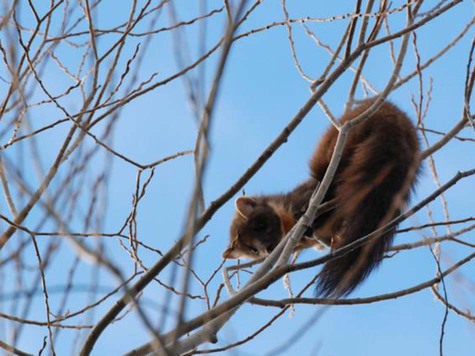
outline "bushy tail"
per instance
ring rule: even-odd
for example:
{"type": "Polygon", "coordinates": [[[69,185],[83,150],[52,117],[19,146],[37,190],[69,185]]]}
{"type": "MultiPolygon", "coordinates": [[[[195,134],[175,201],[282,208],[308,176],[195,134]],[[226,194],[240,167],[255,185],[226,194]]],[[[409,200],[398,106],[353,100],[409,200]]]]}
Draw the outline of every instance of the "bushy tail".
{"type": "MultiPolygon", "coordinates": [[[[396,131],[395,135],[390,133],[385,137],[374,135],[368,137],[357,145],[342,169],[336,177],[335,190],[334,194],[338,201],[337,216],[333,218],[339,221],[338,233],[333,237],[332,250],[336,250],[365,236],[385,224],[397,215],[409,196],[409,192],[415,177],[414,166],[417,153],[417,143],[411,147],[396,131]]],[[[317,287],[317,295],[324,297],[338,297],[346,295],[356,288],[380,263],[387,248],[392,244],[395,227],[341,257],[327,262],[320,274],[317,287]]]]}

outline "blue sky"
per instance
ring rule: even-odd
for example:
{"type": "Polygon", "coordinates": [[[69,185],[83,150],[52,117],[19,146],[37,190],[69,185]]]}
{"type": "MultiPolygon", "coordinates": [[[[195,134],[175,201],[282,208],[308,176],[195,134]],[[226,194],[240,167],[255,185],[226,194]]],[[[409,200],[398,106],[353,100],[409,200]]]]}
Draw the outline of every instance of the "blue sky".
{"type": "MultiPolygon", "coordinates": [[[[205,203],[209,204],[231,185],[255,160],[290,120],[310,96],[308,83],[299,75],[293,63],[285,27],[276,27],[237,41],[233,47],[218,99],[210,139],[211,153],[204,183],[205,203]]],[[[370,304],[326,308],[324,313],[284,355],[390,355],[411,354],[432,355],[438,353],[441,324],[445,310],[428,289],[394,300],[370,304]]],[[[147,163],[176,152],[193,148],[197,127],[194,115],[189,106],[183,81],[174,81],[128,104],[121,112],[111,144],[115,150],[142,163],[147,163]]],[[[185,156],[159,166],[138,211],[138,234],[142,241],[165,252],[178,239],[184,226],[194,173],[192,156],[185,156]]],[[[246,194],[286,192],[308,177],[307,163],[319,138],[330,123],[316,106],[289,139],[245,186],[246,194]]],[[[441,131],[449,130],[461,118],[466,65],[473,32],[472,28],[466,37],[423,74],[424,92],[432,81],[431,99],[426,126],[441,131]]],[[[434,278],[436,265],[428,247],[397,254],[385,262],[351,297],[363,297],[397,291],[434,278]]],[[[113,159],[108,195],[105,232],[116,231],[130,211],[137,169],[103,151],[92,162],[85,181],[92,182],[103,159],[113,159]]],[[[258,337],[246,344],[225,353],[232,355],[262,355],[285,343],[304,323],[323,308],[316,306],[297,306],[294,315],[285,314],[258,337]]],[[[422,60],[427,60],[453,38],[473,16],[472,4],[464,3],[417,31],[417,39],[422,60]]],[[[221,264],[221,254],[228,243],[228,231],[234,203],[230,200],[200,232],[198,238],[209,235],[208,241],[197,250],[194,268],[205,279],[221,264]]],[[[125,352],[151,339],[133,311],[123,320],[109,327],[97,343],[94,354],[115,354],[125,352]]],[[[219,346],[244,338],[270,319],[278,310],[245,304],[219,334],[219,346]]],[[[158,71],[158,78],[166,78],[177,70],[170,33],[162,33],[151,42],[139,75],[143,79],[158,71]]],[[[473,143],[452,142],[434,155],[442,184],[459,171],[475,167],[473,143]]],[[[449,313],[444,340],[445,355],[472,355],[475,348],[475,326],[453,313],[449,313]]],[[[317,77],[328,62],[329,54],[317,47],[297,24],[293,29],[297,52],[306,73],[317,77]]],[[[353,2],[307,2],[287,1],[291,17],[325,17],[353,11],[353,2]]],[[[470,178],[460,182],[446,194],[452,220],[473,216],[474,179],[470,178]]],[[[383,89],[392,68],[388,46],[372,51],[364,76],[379,90],[383,89]]],[[[260,6],[240,31],[244,32],[283,19],[281,1],[267,1],[260,6]]],[[[130,8],[127,2],[104,1],[95,14],[97,27],[107,27],[122,22],[130,8]]],[[[341,115],[353,76],[348,70],[323,97],[335,115],[341,115]]],[[[52,268],[46,272],[50,286],[64,285],[74,253],[64,242],[52,268]]],[[[335,47],[349,20],[339,20],[334,22],[309,24],[321,40],[335,47]]],[[[159,322],[166,291],[154,284],[143,295],[143,304],[151,320],[159,322]]],[[[69,126],[59,126],[38,139],[46,164],[52,160],[69,126]]],[[[117,281],[105,271],[99,271],[82,262],[75,282],[86,285],[97,278],[101,287],[113,289],[117,281]]],[[[390,95],[390,99],[416,120],[410,98],[419,94],[418,80],[413,80],[390,95]]],[[[123,269],[125,276],[132,272],[132,263],[115,238],[104,241],[107,256],[123,269]]],[[[473,308],[473,290],[463,289],[450,278],[447,283],[449,299],[462,309],[473,308]]],[[[47,334],[45,329],[26,327],[17,346],[29,352],[36,352],[47,334]]],[[[54,91],[71,85],[70,80],[52,66],[46,69],[45,84],[54,91]]],[[[442,247],[442,261],[445,268],[471,252],[446,242],[442,247]]],[[[412,202],[417,202],[435,189],[427,163],[412,202]]],[[[75,351],[76,333],[62,330],[57,347],[58,354],[67,354],[75,351]]],[[[195,1],[175,1],[178,17],[182,20],[193,18],[198,13],[195,1]]],[[[221,34],[224,14],[211,17],[207,44],[211,46],[221,34]]],[[[62,117],[56,108],[51,107],[32,118],[35,128],[62,117]]],[[[185,29],[192,53],[183,53],[184,58],[197,58],[198,25],[191,25],[185,29]]],[[[398,236],[394,243],[412,242],[433,235],[429,229],[398,236]]],[[[41,320],[45,318],[42,294],[37,293],[29,318],[41,320]]],[[[280,299],[287,295],[280,280],[259,296],[280,299]]],[[[295,290],[313,277],[317,271],[307,270],[290,277],[295,290]]],[[[78,292],[71,299],[68,308],[75,311],[91,301],[87,294],[78,292]]],[[[71,220],[72,226],[79,231],[89,196],[85,193],[81,211],[71,220]]],[[[191,318],[205,310],[203,301],[192,301],[185,316],[191,318]]],[[[78,59],[73,48],[65,46],[59,54],[72,66],[78,59]]],[[[406,222],[404,226],[428,223],[427,211],[423,210],[406,222]]],[[[112,300],[94,310],[91,321],[85,318],[79,322],[90,323],[103,315],[112,304],[112,300]]],[[[3,293],[14,290],[15,282],[8,270],[3,272],[3,293]]],[[[401,76],[411,73],[415,67],[414,52],[410,49],[401,76]]],[[[430,204],[435,221],[444,219],[441,202],[437,200],[430,204]]],[[[207,88],[216,65],[216,53],[206,62],[207,88]]],[[[142,38],[133,38],[126,46],[122,66],[142,38]]],[[[155,254],[142,250],[144,263],[150,267],[158,258],[155,254]]],[[[395,14],[390,23],[394,31],[402,25],[404,14],[395,14]]],[[[41,210],[36,208],[27,222],[33,226],[41,217],[41,210]]],[[[473,261],[459,271],[466,277],[473,277],[473,261]]],[[[76,96],[64,102],[73,111],[79,109],[76,96]]],[[[301,261],[321,256],[312,250],[303,252],[301,261]]],[[[156,27],[169,25],[168,13],[164,12],[156,27]]],[[[0,339],[7,339],[8,332],[4,325],[0,329],[0,339]]],[[[51,293],[51,303],[59,303],[61,296],[51,293]]],[[[467,128],[461,135],[473,138],[474,132],[467,128]]],[[[170,277],[170,269],[159,277],[166,282],[170,277]]],[[[4,154],[13,157],[18,154],[14,147],[4,154]]],[[[107,47],[108,41],[99,41],[101,51],[107,47]]],[[[208,9],[220,6],[217,2],[208,2],[208,9]]],[[[6,301],[6,311],[18,301],[6,301]]],[[[173,325],[170,317],[163,329],[167,330],[173,325]]],[[[430,143],[436,142],[439,136],[429,135],[430,143]]],[[[199,286],[195,282],[192,293],[200,293],[199,286]]],[[[218,278],[210,285],[215,288],[222,281],[218,278]]],[[[39,183],[32,175],[31,184],[35,187],[39,183]]],[[[100,133],[104,126],[98,125],[94,132],[100,133]]],[[[88,138],[86,144],[91,147],[95,144],[88,138]]],[[[445,228],[437,228],[438,233],[444,234],[445,228]]],[[[359,89],[356,97],[361,98],[363,94],[359,89]]],[[[39,246],[46,249],[45,240],[39,246]]],[[[171,310],[177,305],[174,298],[171,310]]]]}

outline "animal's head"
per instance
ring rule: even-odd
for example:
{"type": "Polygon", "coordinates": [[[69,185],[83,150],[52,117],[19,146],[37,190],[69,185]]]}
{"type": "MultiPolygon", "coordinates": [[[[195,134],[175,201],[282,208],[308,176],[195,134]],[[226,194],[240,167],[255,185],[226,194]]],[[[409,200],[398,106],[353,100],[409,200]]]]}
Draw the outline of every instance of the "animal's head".
{"type": "Polygon", "coordinates": [[[223,252],[223,258],[231,259],[244,258],[249,258],[256,259],[267,256],[278,244],[284,235],[283,223],[276,209],[264,199],[244,196],[236,199],[236,212],[231,224],[230,233],[230,246],[223,252]]]}

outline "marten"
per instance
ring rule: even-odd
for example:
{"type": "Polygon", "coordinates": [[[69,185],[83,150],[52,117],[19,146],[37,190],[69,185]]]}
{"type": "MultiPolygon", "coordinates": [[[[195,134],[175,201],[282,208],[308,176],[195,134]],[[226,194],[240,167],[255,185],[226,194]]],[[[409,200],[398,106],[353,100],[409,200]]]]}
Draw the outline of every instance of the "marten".
{"type": "MultiPolygon", "coordinates": [[[[321,248],[322,244],[336,250],[363,237],[384,225],[399,214],[407,202],[414,187],[419,169],[419,142],[416,129],[407,115],[387,100],[373,115],[350,130],[336,173],[322,203],[336,202],[333,209],[317,216],[296,247],[295,251],[311,247],[321,248]]],[[[244,258],[258,259],[267,256],[287,234],[306,210],[311,196],[327,170],[336,142],[338,131],[333,125],[326,131],[310,161],[311,177],[287,194],[243,196],[236,200],[236,211],[230,227],[230,246],[223,252],[223,258],[229,259],[244,258]]],[[[391,245],[396,227],[392,227],[367,243],[338,258],[330,260],[325,264],[317,279],[316,295],[322,297],[342,297],[353,291],[381,262],[387,249],[391,245]]],[[[355,108],[346,112],[340,120],[342,124],[360,115],[375,102],[370,99],[363,102],[355,108]]]]}

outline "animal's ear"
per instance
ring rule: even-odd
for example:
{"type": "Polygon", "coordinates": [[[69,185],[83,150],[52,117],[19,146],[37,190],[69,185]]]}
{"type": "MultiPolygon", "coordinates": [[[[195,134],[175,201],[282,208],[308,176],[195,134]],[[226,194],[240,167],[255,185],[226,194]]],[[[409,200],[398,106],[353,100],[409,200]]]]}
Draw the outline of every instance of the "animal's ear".
{"type": "Polygon", "coordinates": [[[243,218],[247,220],[247,219],[254,208],[256,207],[257,203],[256,199],[252,197],[243,196],[236,199],[235,204],[236,210],[243,218]]]}
{"type": "Polygon", "coordinates": [[[232,246],[230,246],[224,251],[222,257],[225,259],[235,259],[239,258],[243,255],[241,251],[232,246]]]}

